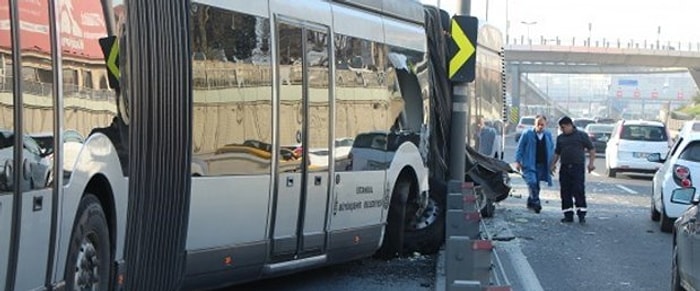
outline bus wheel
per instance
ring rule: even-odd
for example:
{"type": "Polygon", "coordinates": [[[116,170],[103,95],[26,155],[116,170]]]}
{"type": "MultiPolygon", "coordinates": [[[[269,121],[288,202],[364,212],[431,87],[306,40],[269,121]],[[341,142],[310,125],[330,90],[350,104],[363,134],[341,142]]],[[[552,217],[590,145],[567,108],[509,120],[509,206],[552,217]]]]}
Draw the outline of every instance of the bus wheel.
{"type": "Polygon", "coordinates": [[[73,227],[66,266],[65,274],[66,290],[109,290],[110,281],[110,271],[111,251],[108,227],[106,217],[98,199],[94,194],[86,194],[81,200],[73,227]]]}
{"type": "Polygon", "coordinates": [[[430,182],[430,191],[429,200],[427,206],[423,209],[409,213],[411,217],[406,229],[404,236],[404,251],[411,252],[417,252],[421,254],[430,254],[437,253],[444,242],[445,235],[446,196],[447,188],[446,183],[431,179],[430,182]]]}
{"type": "Polygon", "coordinates": [[[376,254],[379,258],[389,259],[401,254],[404,238],[404,233],[407,225],[406,220],[407,213],[406,208],[408,197],[410,193],[411,183],[404,179],[400,179],[395,186],[392,194],[387,217],[387,222],[382,245],[376,254]]]}

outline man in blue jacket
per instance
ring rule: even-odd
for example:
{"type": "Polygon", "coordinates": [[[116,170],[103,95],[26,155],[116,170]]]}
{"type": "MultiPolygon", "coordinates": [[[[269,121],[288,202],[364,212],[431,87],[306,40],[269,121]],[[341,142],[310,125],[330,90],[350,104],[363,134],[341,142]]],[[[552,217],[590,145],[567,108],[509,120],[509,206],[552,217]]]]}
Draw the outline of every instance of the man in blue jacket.
{"type": "Polygon", "coordinates": [[[551,133],[545,129],[547,121],[545,115],[537,115],[535,119],[535,125],[533,129],[529,129],[524,132],[519,140],[516,152],[515,161],[515,168],[520,171],[529,188],[529,195],[527,203],[527,207],[539,214],[542,208],[539,197],[541,180],[547,182],[548,186],[552,186],[552,177],[550,171],[550,166],[554,152],[554,142],[551,133]]]}

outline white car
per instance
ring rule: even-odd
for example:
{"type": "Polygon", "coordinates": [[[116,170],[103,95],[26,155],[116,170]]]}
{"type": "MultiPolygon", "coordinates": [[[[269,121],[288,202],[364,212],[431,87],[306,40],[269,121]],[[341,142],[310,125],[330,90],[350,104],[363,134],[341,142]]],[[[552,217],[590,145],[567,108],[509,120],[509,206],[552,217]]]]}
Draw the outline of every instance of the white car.
{"type": "Polygon", "coordinates": [[[669,133],[665,125],[659,121],[621,120],[616,123],[610,138],[607,143],[605,152],[606,164],[606,169],[608,177],[616,177],[616,173],[623,172],[650,173],[654,173],[659,169],[660,165],[646,160],[650,154],[658,153],[663,157],[667,155],[671,144],[669,133]]]}
{"type": "Polygon", "coordinates": [[[529,129],[534,128],[535,122],[535,116],[524,116],[520,118],[519,122],[516,127],[515,132],[516,132],[515,137],[515,141],[518,142],[520,137],[523,133],[525,130],[529,129]]]}
{"type": "Polygon", "coordinates": [[[27,191],[35,189],[41,189],[49,186],[51,164],[44,158],[48,155],[43,152],[38,143],[30,136],[24,135],[23,140],[23,149],[22,154],[24,162],[21,164],[20,169],[13,168],[14,150],[14,142],[15,136],[12,131],[4,130],[0,130],[0,191],[13,191],[15,187],[14,182],[14,176],[18,170],[23,171],[23,178],[20,182],[19,188],[22,191],[27,191]]]}
{"type": "Polygon", "coordinates": [[[696,192],[694,183],[700,182],[700,131],[689,131],[679,135],[678,139],[667,156],[656,154],[649,156],[649,161],[663,163],[661,167],[656,173],[653,179],[652,185],[651,206],[651,219],[655,221],[660,221],[662,231],[667,232],[671,232],[673,228],[673,224],[676,218],[680,217],[685,210],[689,207],[689,204],[681,201],[671,199],[672,195],[680,195],[692,197],[696,192]]]}

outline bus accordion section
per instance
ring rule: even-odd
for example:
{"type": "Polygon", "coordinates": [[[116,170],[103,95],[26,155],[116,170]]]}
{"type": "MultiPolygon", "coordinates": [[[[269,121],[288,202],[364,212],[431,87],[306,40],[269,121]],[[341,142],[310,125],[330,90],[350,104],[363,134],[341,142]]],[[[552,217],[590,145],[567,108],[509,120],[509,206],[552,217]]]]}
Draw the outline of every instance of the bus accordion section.
{"type": "Polygon", "coordinates": [[[174,22],[187,20],[189,26],[145,17],[159,2],[82,0],[78,1],[0,1],[0,19],[14,24],[13,29],[0,29],[0,265],[0,289],[149,289],[155,286],[189,289],[204,289],[256,280],[371,256],[390,258],[409,254],[437,252],[444,241],[445,190],[433,170],[436,109],[431,60],[423,6],[417,0],[347,1],[198,1],[168,4],[167,12],[174,22]],[[30,29],[19,21],[40,25],[41,29],[30,29]]]}

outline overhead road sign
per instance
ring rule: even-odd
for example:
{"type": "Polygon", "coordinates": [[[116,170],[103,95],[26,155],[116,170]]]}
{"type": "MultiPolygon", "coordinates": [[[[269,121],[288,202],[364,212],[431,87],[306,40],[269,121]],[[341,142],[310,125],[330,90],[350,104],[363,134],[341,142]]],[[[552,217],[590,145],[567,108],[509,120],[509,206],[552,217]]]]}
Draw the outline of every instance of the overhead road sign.
{"type": "Polygon", "coordinates": [[[470,16],[453,16],[450,27],[451,40],[449,44],[450,59],[448,67],[448,76],[452,82],[472,82],[475,78],[476,52],[478,25],[478,19],[470,16]]]}

